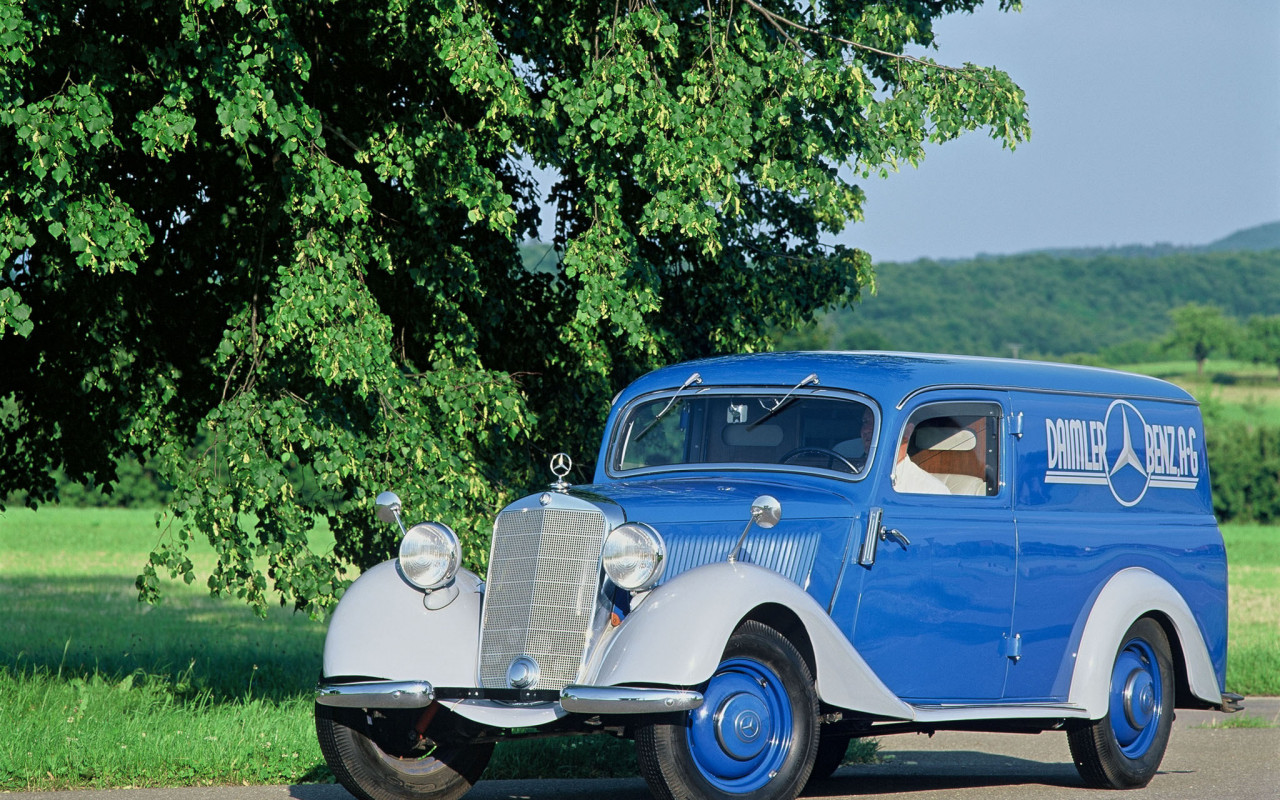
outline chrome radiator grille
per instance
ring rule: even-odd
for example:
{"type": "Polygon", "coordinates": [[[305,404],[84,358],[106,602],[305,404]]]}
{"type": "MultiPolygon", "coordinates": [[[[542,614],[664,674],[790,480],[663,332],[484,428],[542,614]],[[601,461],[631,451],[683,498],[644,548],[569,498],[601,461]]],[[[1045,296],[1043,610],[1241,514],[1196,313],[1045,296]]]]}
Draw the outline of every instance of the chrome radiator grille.
{"type": "Polygon", "coordinates": [[[606,526],[601,512],[554,509],[532,509],[502,512],[495,523],[493,546],[487,577],[480,645],[479,681],[484,688],[505,688],[508,665],[522,654],[535,658],[542,671],[536,689],[560,689],[576,680],[596,616],[600,552],[606,526]]]}

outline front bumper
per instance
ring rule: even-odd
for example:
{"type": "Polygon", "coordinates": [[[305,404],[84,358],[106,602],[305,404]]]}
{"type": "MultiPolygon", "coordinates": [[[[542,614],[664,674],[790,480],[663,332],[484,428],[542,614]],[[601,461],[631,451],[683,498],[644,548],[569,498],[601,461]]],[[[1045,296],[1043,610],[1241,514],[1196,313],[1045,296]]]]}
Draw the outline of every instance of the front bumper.
{"type": "MultiPolygon", "coordinates": [[[[560,691],[558,703],[565,712],[594,715],[669,713],[696,709],[703,704],[703,695],[695,691],[682,689],[570,685],[560,691]]],[[[436,700],[437,690],[427,681],[376,681],[356,683],[322,683],[317,686],[315,699],[318,704],[346,708],[383,708],[406,709],[426,707],[436,700]]],[[[483,690],[469,690],[465,693],[475,699],[485,699],[483,690]]]]}
{"type": "Polygon", "coordinates": [[[659,688],[609,687],[570,685],[561,690],[560,704],[565,710],[574,713],[599,714],[641,714],[662,713],[692,710],[701,706],[705,697],[697,691],[659,688]]]}
{"type": "Polygon", "coordinates": [[[321,705],[344,708],[382,708],[409,709],[426,707],[435,700],[435,692],[430,683],[423,681],[377,681],[359,683],[319,684],[316,690],[316,702],[321,705]]]}

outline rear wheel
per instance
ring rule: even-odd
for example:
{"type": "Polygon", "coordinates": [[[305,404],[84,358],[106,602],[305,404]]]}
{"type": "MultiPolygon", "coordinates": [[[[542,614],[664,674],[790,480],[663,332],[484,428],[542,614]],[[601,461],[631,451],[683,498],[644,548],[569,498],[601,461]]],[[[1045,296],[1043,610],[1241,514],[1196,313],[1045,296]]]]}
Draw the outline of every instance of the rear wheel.
{"type": "Polygon", "coordinates": [[[1169,643],[1162,627],[1149,617],[1134,623],[1126,633],[1116,655],[1110,679],[1108,712],[1103,718],[1069,731],[1068,738],[1071,752],[1078,771],[1085,783],[1094,788],[1135,788],[1147,785],[1157,772],[1167,746],[1173,719],[1174,682],[1169,643]]]}
{"type": "Polygon", "coordinates": [[[699,708],[668,721],[645,724],[637,729],[635,739],[640,769],[655,796],[664,800],[723,799],[760,800],[791,800],[804,788],[818,749],[817,700],[809,667],[794,646],[778,632],[758,622],[747,621],[729,638],[722,661],[704,691],[705,703],[699,708]]]}
{"type": "MultiPolygon", "coordinates": [[[[316,730],[322,754],[340,784],[361,800],[456,800],[469,791],[487,765],[494,747],[492,743],[475,744],[462,741],[436,741],[418,736],[414,726],[423,715],[423,710],[386,712],[334,708],[317,704],[315,708],[316,730]]],[[[438,719],[436,727],[428,729],[428,735],[443,735],[439,729],[448,727],[438,719]]]]}

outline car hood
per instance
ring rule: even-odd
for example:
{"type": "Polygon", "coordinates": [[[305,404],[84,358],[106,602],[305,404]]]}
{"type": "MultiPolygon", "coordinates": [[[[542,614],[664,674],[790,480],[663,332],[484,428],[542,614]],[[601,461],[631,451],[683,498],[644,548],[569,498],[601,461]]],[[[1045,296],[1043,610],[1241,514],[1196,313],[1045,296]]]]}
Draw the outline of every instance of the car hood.
{"type": "Polygon", "coordinates": [[[628,521],[650,523],[663,536],[669,551],[663,582],[704,564],[723,561],[736,549],[738,560],[766,567],[793,581],[824,602],[830,598],[858,511],[853,501],[836,491],[792,480],[785,482],[743,477],[702,477],[680,478],[666,476],[659,480],[599,484],[579,487],[570,491],[580,498],[603,505],[616,505],[628,521]],[[767,530],[755,525],[743,537],[754,501],[762,495],[771,495],[781,504],[781,518],[776,526],[767,530]]]}
{"type": "Polygon", "coordinates": [[[628,520],[657,524],[736,522],[743,525],[750,518],[752,503],[763,494],[773,496],[782,504],[782,520],[810,520],[854,517],[858,511],[848,497],[826,489],[768,480],[725,477],[715,478],[677,478],[665,477],[659,480],[598,484],[575,487],[570,493],[588,500],[609,502],[620,506],[628,520]]]}

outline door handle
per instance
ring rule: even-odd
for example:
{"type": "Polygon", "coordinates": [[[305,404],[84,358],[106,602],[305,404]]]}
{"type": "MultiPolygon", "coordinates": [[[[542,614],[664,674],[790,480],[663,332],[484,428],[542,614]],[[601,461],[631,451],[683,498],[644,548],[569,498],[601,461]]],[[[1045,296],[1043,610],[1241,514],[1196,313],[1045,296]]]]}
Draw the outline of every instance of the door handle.
{"type": "Polygon", "coordinates": [[[858,556],[859,565],[869,568],[875,563],[878,542],[891,539],[899,545],[905,551],[911,543],[907,536],[897,529],[886,528],[882,523],[883,509],[879,507],[873,507],[869,510],[866,530],[858,556]]]}
{"type": "Polygon", "coordinates": [[[887,528],[881,526],[879,532],[879,540],[884,541],[891,539],[901,546],[904,552],[911,543],[907,536],[897,529],[887,528]]]}

